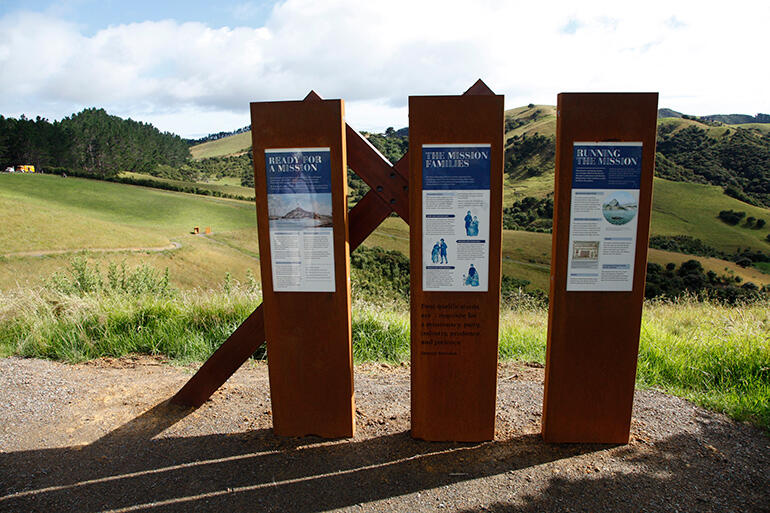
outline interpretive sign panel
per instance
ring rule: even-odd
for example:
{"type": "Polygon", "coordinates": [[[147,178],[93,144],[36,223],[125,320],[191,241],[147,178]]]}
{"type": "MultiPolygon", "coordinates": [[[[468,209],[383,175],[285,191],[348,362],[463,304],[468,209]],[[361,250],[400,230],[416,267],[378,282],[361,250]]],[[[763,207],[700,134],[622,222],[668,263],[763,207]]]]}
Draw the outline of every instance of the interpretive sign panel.
{"type": "Polygon", "coordinates": [[[300,148],[296,149],[265,149],[267,190],[273,287],[276,292],[292,291],[297,292],[334,292],[334,256],[330,156],[330,148],[300,148]]]}
{"type": "Polygon", "coordinates": [[[567,291],[628,291],[632,290],[637,229],[642,150],[642,142],[574,142],[573,162],[567,291]]]}
{"type": "Polygon", "coordinates": [[[344,112],[342,100],[322,100],[313,93],[304,101],[251,103],[252,133],[260,259],[263,295],[264,338],[267,343],[272,410],[275,434],[285,436],[317,435],[327,437],[352,437],[355,429],[351,333],[346,184],[347,169],[344,112]]]}
{"type": "Polygon", "coordinates": [[[563,93],[558,96],[553,236],[542,434],[547,442],[627,443],[629,437],[644,294],[655,154],[658,93],[563,93]]]}
{"type": "Polygon", "coordinates": [[[411,273],[412,437],[434,441],[477,441],[493,439],[495,421],[497,346],[499,319],[502,220],[503,97],[492,93],[484,86],[483,93],[458,96],[409,97],[410,135],[410,196],[410,245],[411,273]]]}
{"type": "Polygon", "coordinates": [[[424,144],[422,148],[423,170],[422,179],[423,203],[423,291],[467,291],[486,292],[488,288],[489,244],[490,162],[491,145],[424,144]]]}

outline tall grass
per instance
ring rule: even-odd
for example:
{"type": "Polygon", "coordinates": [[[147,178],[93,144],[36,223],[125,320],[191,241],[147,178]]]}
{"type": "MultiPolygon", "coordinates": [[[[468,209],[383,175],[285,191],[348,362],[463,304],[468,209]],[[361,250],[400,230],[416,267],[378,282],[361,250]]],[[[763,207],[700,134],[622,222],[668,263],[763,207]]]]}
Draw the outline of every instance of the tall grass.
{"type": "Polygon", "coordinates": [[[0,356],[14,355],[78,362],[104,356],[117,357],[131,353],[162,354],[181,363],[205,360],[259,304],[259,298],[242,291],[229,294],[222,292],[184,292],[174,296],[144,295],[140,297],[131,297],[125,294],[96,294],[83,296],[43,290],[27,291],[0,294],[0,356]]]}
{"type": "MultiPolygon", "coordinates": [[[[16,355],[76,362],[104,356],[116,357],[131,353],[162,354],[180,363],[204,361],[261,302],[260,292],[253,282],[243,284],[230,279],[219,289],[168,293],[149,287],[141,294],[123,292],[121,287],[86,293],[52,288],[27,289],[0,293],[0,356],[16,355]]],[[[641,332],[637,382],[640,387],[661,389],[740,420],[747,420],[770,430],[770,305],[767,301],[735,306],[689,300],[676,302],[650,302],[645,305],[641,332]]],[[[385,303],[357,298],[353,307],[353,353],[356,362],[381,361],[396,363],[410,361],[408,304],[402,299],[385,303]]],[[[547,311],[541,302],[524,294],[507,298],[501,314],[499,348],[501,360],[521,360],[545,363],[547,311]]],[[[147,274],[135,273],[140,279],[147,280],[147,274]]],[[[263,349],[256,357],[265,357],[263,349]]],[[[155,276],[162,283],[163,275],[155,276]]]]}
{"type": "Polygon", "coordinates": [[[643,387],[656,387],[712,409],[723,412],[739,420],[748,420],[770,429],[770,301],[750,303],[733,307],[711,302],[700,302],[689,298],[674,302],[651,302],[646,305],[641,331],[637,378],[637,383],[643,387]]]}

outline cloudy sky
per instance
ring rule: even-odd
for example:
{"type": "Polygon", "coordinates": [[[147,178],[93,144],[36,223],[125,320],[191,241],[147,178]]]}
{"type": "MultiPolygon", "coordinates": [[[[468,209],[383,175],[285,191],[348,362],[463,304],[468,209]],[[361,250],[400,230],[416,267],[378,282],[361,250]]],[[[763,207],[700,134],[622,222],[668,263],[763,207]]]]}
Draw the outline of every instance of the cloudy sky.
{"type": "Polygon", "coordinates": [[[110,113],[151,123],[189,138],[248,125],[248,102],[264,100],[301,99],[312,88],[325,98],[344,98],[348,123],[361,130],[380,131],[389,126],[407,126],[407,96],[423,94],[460,94],[479,77],[506,99],[506,109],[530,103],[555,104],[558,91],[659,91],[661,106],[693,114],[770,112],[769,73],[766,32],[770,26],[770,2],[734,0],[730,2],[680,1],[538,1],[304,0],[227,2],[188,0],[0,0],[0,114],[16,117],[22,114],[57,119],[91,106],[104,107],[110,113]]]}

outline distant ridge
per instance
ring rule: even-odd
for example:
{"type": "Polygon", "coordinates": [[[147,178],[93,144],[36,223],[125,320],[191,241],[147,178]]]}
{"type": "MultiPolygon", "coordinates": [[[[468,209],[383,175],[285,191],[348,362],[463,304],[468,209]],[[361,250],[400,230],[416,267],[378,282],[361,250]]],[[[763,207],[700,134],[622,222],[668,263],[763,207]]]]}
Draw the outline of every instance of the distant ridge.
{"type": "Polygon", "coordinates": [[[251,124],[246,126],[229,132],[221,132],[209,134],[201,138],[195,139],[185,139],[185,143],[186,141],[189,146],[200,144],[207,142],[221,139],[235,135],[247,132],[251,130],[251,124]]]}
{"type": "Polygon", "coordinates": [[[704,120],[734,125],[740,124],[759,123],[770,123],[770,115],[759,113],[755,116],[744,114],[717,114],[701,116],[692,116],[667,108],[662,108],[658,110],[658,118],[681,118],[699,120],[704,120]]]}
{"type": "Polygon", "coordinates": [[[683,113],[667,108],[662,108],[658,110],[658,118],[683,118],[683,113]]]}
{"type": "Polygon", "coordinates": [[[770,115],[761,113],[759,113],[755,116],[740,114],[722,114],[703,116],[704,119],[721,122],[727,124],[737,124],[760,123],[770,123],[770,115]]]}

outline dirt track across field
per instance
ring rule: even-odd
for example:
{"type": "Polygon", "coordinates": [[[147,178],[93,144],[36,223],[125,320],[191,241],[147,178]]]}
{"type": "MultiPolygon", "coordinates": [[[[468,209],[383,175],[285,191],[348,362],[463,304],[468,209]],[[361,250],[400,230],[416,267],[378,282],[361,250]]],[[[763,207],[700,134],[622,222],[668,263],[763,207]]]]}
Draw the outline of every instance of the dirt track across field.
{"type": "Polygon", "coordinates": [[[770,511],[770,438],[762,431],[656,391],[637,391],[631,444],[620,446],[587,444],[547,445],[539,438],[543,369],[517,364],[502,364],[499,369],[497,432],[495,442],[468,444],[422,442],[409,437],[409,368],[364,364],[356,367],[357,435],[351,441],[277,437],[272,434],[267,368],[263,363],[247,363],[213,398],[197,410],[176,408],[166,402],[191,375],[192,369],[173,367],[153,358],[139,357],[71,365],[28,359],[0,359],[0,511],[91,512],[251,511],[308,512],[335,510],[361,512],[459,511],[463,512],[638,511],[770,511]]]}

